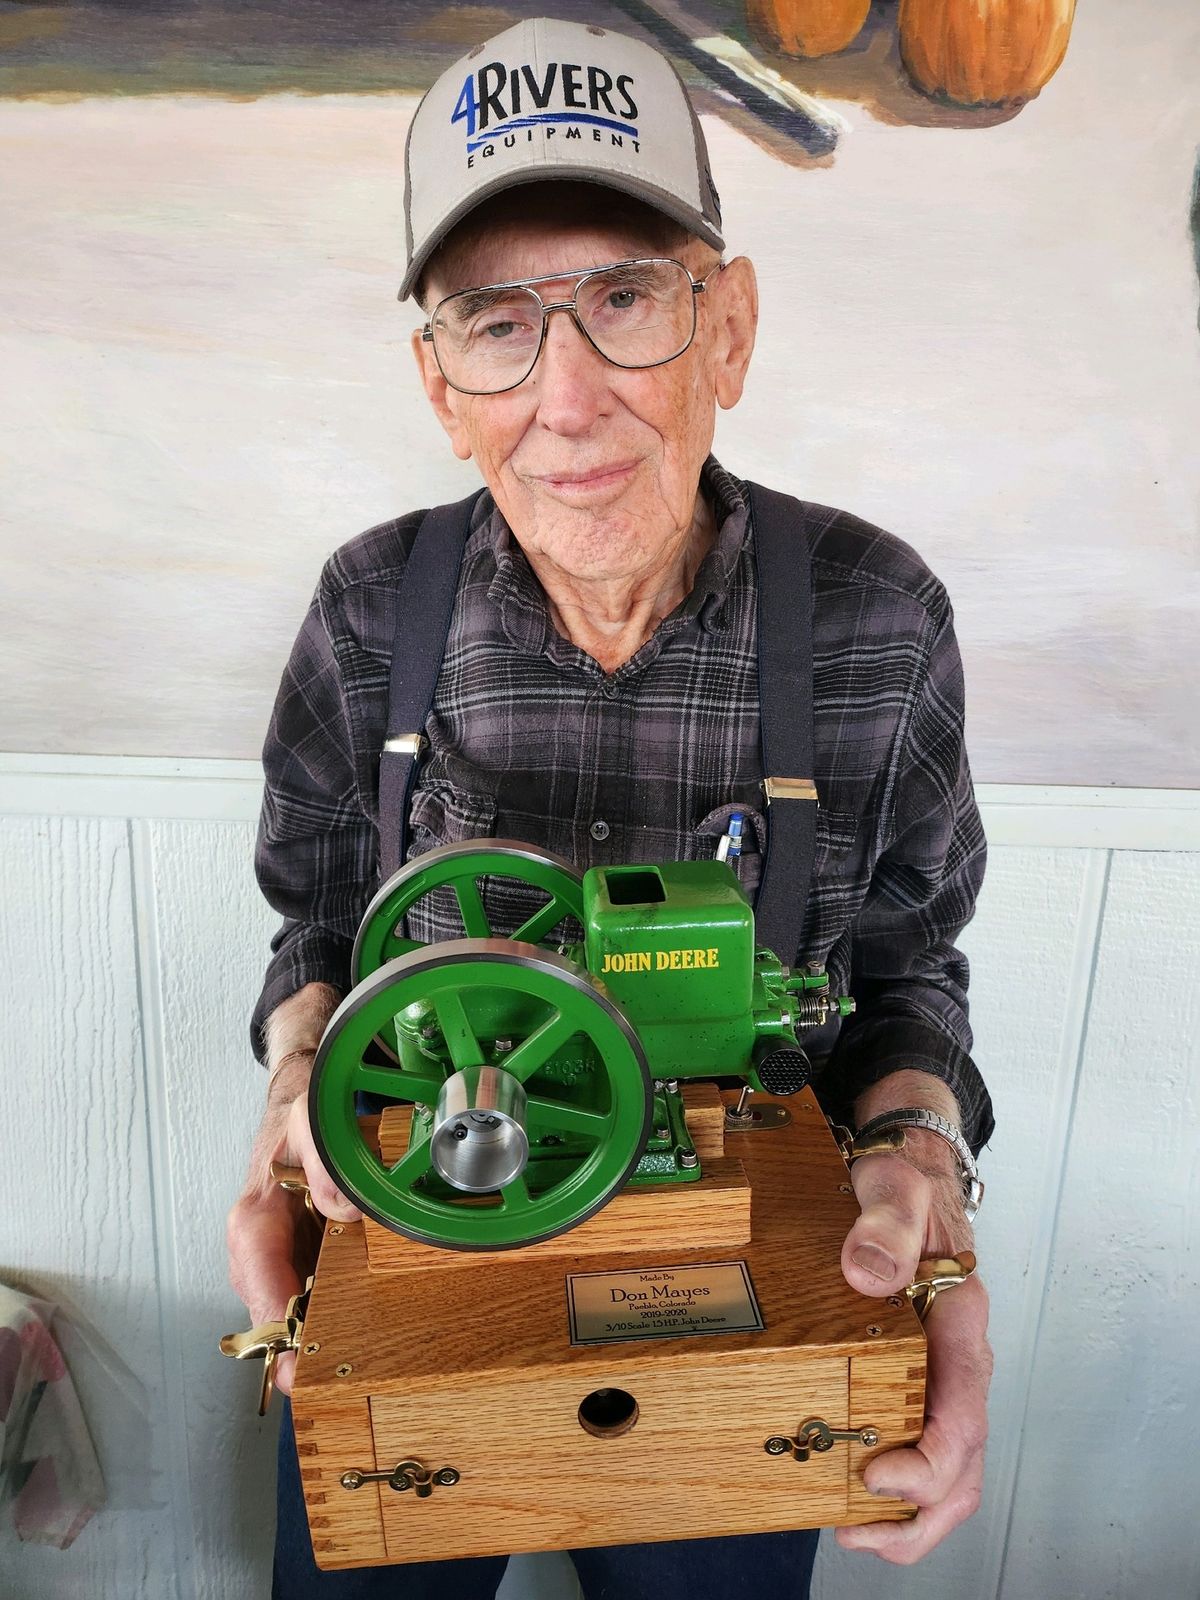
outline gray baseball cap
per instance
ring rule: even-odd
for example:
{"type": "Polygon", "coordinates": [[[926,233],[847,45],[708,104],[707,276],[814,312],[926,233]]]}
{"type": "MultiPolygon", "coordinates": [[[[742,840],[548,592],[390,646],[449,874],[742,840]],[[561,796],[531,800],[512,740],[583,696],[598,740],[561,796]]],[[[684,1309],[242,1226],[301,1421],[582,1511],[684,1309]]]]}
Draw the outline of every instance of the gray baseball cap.
{"type": "Polygon", "coordinates": [[[407,299],[431,254],[451,229],[482,201],[504,190],[532,182],[563,179],[604,185],[647,203],[717,249],[724,249],[719,200],[711,178],[705,138],[684,86],[670,61],[651,45],[598,26],[538,17],[523,21],[480,45],[438,78],[419,103],[409,129],[405,160],[405,209],[407,265],[398,298],[407,299]]]}

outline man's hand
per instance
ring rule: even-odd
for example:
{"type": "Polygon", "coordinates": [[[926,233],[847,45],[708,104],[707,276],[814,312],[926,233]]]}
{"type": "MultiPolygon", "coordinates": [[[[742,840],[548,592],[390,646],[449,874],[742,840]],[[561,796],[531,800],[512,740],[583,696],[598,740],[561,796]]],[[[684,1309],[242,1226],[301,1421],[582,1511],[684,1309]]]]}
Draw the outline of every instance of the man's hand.
{"type": "MultiPolygon", "coordinates": [[[[320,1236],[300,1197],[283,1190],[269,1175],[271,1161],[303,1168],[318,1214],[341,1221],[358,1221],[362,1214],[337,1190],[316,1152],[307,1112],[307,1092],[312,1063],[311,1057],[292,1060],[273,1079],[263,1120],[257,1132],[246,1185],[226,1218],[230,1282],[248,1310],[252,1325],[283,1318],[289,1298],[300,1291],[313,1259],[320,1236]]],[[[277,1359],[274,1384],[284,1393],[290,1394],[296,1357],[290,1352],[277,1359]]]]}
{"type": "MultiPolygon", "coordinates": [[[[986,1398],[993,1365],[986,1336],[988,1301],[982,1282],[976,1276],[938,1295],[924,1324],[929,1346],[925,1430],[918,1444],[889,1451],[875,1458],[866,1469],[865,1482],[870,1492],[905,1499],[920,1507],[915,1519],[838,1528],[835,1537],[842,1548],[868,1550],[895,1564],[914,1564],[979,1507],[982,1486],[984,1446],[987,1432],[986,1398]]],[[[972,1232],[964,1216],[957,1166],[944,1142],[920,1130],[907,1130],[905,1154],[874,1154],[855,1161],[850,1173],[862,1211],[843,1247],[842,1268],[851,1286],[871,1296],[900,1295],[914,1278],[920,1258],[949,1256],[972,1246],[972,1232]]]]}

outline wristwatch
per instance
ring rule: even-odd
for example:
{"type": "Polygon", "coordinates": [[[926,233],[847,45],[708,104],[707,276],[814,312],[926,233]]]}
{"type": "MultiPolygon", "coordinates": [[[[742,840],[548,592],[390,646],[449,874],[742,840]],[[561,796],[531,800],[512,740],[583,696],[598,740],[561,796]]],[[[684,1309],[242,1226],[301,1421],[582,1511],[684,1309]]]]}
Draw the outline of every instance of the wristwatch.
{"type": "Polygon", "coordinates": [[[985,1188],[970,1148],[960,1130],[947,1119],[923,1107],[906,1107],[881,1113],[858,1129],[854,1136],[855,1143],[887,1130],[911,1128],[923,1129],[938,1136],[951,1146],[958,1158],[962,1185],[964,1211],[968,1221],[973,1221],[979,1210],[985,1188]]]}

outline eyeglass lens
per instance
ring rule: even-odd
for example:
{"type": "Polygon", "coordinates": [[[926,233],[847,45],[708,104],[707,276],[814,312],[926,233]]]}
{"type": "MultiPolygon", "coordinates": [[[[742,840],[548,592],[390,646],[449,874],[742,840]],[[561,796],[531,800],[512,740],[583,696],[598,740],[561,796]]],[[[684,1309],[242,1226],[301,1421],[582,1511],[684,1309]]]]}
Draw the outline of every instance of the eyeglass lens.
{"type": "MultiPolygon", "coordinates": [[[[683,265],[672,261],[625,263],[582,279],[574,298],[579,323],[597,350],[615,365],[632,368],[653,366],[673,358],[687,348],[694,331],[695,310],[691,279],[683,265]]],[[[447,299],[437,309],[432,325],[435,351],[444,376],[453,386],[476,392],[498,392],[516,385],[531,371],[541,345],[544,312],[538,295],[528,288],[466,290],[447,299]]]]}

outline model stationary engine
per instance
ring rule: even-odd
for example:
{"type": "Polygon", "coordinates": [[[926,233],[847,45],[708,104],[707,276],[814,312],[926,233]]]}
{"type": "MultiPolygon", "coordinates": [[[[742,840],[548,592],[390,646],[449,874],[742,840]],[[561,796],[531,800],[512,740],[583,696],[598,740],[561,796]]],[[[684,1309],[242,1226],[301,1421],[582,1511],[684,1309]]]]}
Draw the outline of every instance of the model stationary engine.
{"type": "Polygon", "coordinates": [[[626,1184],[687,1183],[700,1178],[700,1161],[684,1121],[681,1081],[732,1076],[776,1096],[803,1089],[811,1071],[796,1034],[854,1009],[848,997],[832,997],[823,971],[791,972],[772,952],[755,947],[752,909],[731,868],[720,860],[592,869],[581,877],[568,862],[522,844],[490,840],[441,848],[411,861],[379,890],[363,919],[354,950],[355,987],[329,1021],[309,1090],[311,1121],[319,1150],[336,1183],[370,1215],[401,1234],[441,1247],[488,1250],[526,1245],[570,1229],[600,1209],[626,1184]],[[413,1106],[406,1152],[393,1163],[383,1160],[358,1115],[361,1092],[413,1106]],[[418,902],[430,894],[453,895],[467,937],[424,946],[403,935],[404,919],[418,902]],[[508,877],[540,891],[543,904],[507,937],[495,937],[485,905],[487,882],[508,877]]]}

